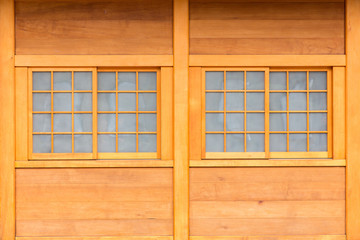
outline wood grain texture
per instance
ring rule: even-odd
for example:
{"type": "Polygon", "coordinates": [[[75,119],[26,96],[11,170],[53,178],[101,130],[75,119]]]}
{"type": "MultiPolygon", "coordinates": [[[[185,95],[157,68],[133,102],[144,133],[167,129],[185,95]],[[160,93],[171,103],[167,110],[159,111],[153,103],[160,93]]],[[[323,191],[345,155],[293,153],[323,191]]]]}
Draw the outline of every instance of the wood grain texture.
{"type": "Polygon", "coordinates": [[[44,0],[17,0],[16,5],[16,54],[23,54],[172,54],[172,0],[156,0],[152,1],[140,0],[123,0],[119,1],[113,0],[106,1],[94,0],[83,0],[79,1],[59,0],[54,1],[44,0]]]}
{"type": "Polygon", "coordinates": [[[17,236],[29,237],[62,236],[172,236],[173,211],[172,194],[172,169],[151,168],[85,169],[78,168],[76,169],[17,169],[16,204],[17,236]]]}
{"type": "MultiPolygon", "coordinates": [[[[190,240],[346,240],[346,235],[267,235],[265,236],[192,236],[191,235],[190,240]]],[[[21,240],[34,240],[32,239],[18,239],[21,240]]],[[[77,239],[68,239],[71,240],[79,240],[77,239]]],[[[43,239],[46,240],[51,240],[49,239],[43,239]]]]}

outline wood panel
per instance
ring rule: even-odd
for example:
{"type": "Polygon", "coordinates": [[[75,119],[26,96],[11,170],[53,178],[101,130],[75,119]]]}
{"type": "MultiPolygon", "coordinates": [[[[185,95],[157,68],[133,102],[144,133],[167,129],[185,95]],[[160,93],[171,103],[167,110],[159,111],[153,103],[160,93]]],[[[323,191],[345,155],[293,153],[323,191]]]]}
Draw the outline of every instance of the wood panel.
{"type": "Polygon", "coordinates": [[[144,168],[84,169],[78,168],[76,169],[18,169],[16,176],[17,183],[16,188],[16,235],[20,237],[74,236],[172,236],[173,223],[172,190],[172,169],[158,168],[144,168]]]}
{"type": "Polygon", "coordinates": [[[345,167],[294,167],[272,168],[263,168],[192,168],[190,172],[190,236],[243,236],[278,235],[345,235],[345,167]]]}
{"type": "Polygon", "coordinates": [[[110,0],[106,1],[96,0],[82,0],[78,1],[64,0],[17,0],[16,5],[16,54],[172,54],[172,0],[155,0],[151,1],[143,0],[110,0]]]}
{"type": "Polygon", "coordinates": [[[190,6],[190,54],[204,55],[211,54],[247,55],[271,54],[344,54],[344,1],[265,1],[235,0],[223,2],[224,1],[208,1],[192,0],[190,6]]]}

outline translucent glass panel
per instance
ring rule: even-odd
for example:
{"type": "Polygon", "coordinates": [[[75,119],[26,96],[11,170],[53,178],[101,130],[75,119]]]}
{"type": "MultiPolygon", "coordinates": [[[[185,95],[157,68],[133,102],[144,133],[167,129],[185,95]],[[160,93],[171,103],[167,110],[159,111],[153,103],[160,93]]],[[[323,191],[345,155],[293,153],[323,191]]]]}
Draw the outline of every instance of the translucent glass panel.
{"type": "Polygon", "coordinates": [[[45,71],[43,72],[37,71],[32,73],[32,111],[33,153],[92,153],[92,134],[93,130],[92,97],[92,80],[93,76],[91,71],[45,71]]]}
{"type": "Polygon", "coordinates": [[[98,115],[98,152],[102,153],[147,152],[157,152],[157,140],[158,116],[157,112],[158,98],[157,91],[158,87],[157,71],[151,71],[146,72],[138,71],[128,71],[126,72],[116,71],[110,72],[98,72],[98,103],[97,107],[98,115]]]}

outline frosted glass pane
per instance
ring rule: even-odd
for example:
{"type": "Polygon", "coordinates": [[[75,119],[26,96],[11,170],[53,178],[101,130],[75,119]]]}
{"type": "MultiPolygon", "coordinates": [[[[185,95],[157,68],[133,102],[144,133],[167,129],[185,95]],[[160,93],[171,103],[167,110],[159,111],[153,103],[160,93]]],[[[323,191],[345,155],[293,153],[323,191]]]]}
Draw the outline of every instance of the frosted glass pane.
{"type": "Polygon", "coordinates": [[[270,134],[270,152],[286,152],[287,150],[287,134],[270,134]]]}
{"type": "Polygon", "coordinates": [[[141,90],[156,90],[157,88],[157,73],[155,72],[139,72],[138,75],[138,85],[139,83],[138,89],[141,90]]]}
{"type": "Polygon", "coordinates": [[[51,72],[33,72],[33,90],[51,90],[51,72]]]}
{"type": "Polygon", "coordinates": [[[226,137],[226,151],[229,152],[244,152],[244,134],[227,134],[226,137]]]}
{"type": "Polygon", "coordinates": [[[264,90],[264,82],[265,73],[260,71],[250,71],[246,72],[246,89],[249,90],[264,90]]]}
{"type": "Polygon", "coordinates": [[[141,152],[157,152],[157,138],[156,134],[139,134],[138,137],[138,151],[141,152]]]}
{"type": "Polygon", "coordinates": [[[246,110],[264,110],[264,93],[247,93],[246,96],[246,110]]]}
{"type": "Polygon", "coordinates": [[[327,72],[319,72],[311,71],[313,72],[309,72],[309,89],[312,90],[326,90],[327,88],[327,72]]]}
{"type": "Polygon", "coordinates": [[[119,134],[118,137],[118,152],[136,152],[136,135],[134,134],[119,134]]]}
{"type": "Polygon", "coordinates": [[[51,94],[49,93],[33,93],[33,111],[51,111],[51,94]]]}
{"type": "Polygon", "coordinates": [[[53,89],[56,90],[72,90],[72,73],[70,72],[53,72],[53,85],[54,83],[53,89]]]}
{"type": "Polygon", "coordinates": [[[327,129],[327,114],[325,113],[310,113],[309,116],[309,130],[312,131],[326,131],[327,129]]]}
{"type": "Polygon", "coordinates": [[[243,111],[244,109],[244,93],[226,93],[226,107],[227,111],[243,111]]]}
{"type": "MultiPolygon", "coordinates": [[[[136,90],[136,72],[118,72],[118,90],[136,90]]],[[[140,75],[138,76],[140,77],[140,75]]],[[[140,82],[140,78],[139,79],[140,82]]]]}
{"type": "Polygon", "coordinates": [[[116,135],[114,134],[98,134],[98,152],[115,152],[116,150],[116,135]]]}
{"type": "Polygon", "coordinates": [[[244,114],[242,113],[227,113],[226,118],[226,130],[229,131],[243,131],[244,129],[244,114]]]}
{"type": "Polygon", "coordinates": [[[270,93],[270,110],[273,111],[286,111],[287,109],[287,94],[285,93],[270,93]]]}
{"type": "Polygon", "coordinates": [[[327,110],[327,94],[325,93],[310,93],[309,100],[309,109],[312,110],[327,110]]]}
{"type": "Polygon", "coordinates": [[[222,134],[206,134],[206,152],[224,152],[224,135],[222,134]]]}
{"type": "Polygon", "coordinates": [[[54,132],[72,132],[72,118],[71,114],[55,114],[53,115],[54,119],[54,127],[53,125],[54,132]]]}
{"type": "Polygon", "coordinates": [[[139,93],[138,96],[138,107],[139,111],[156,111],[157,109],[157,98],[156,93],[139,93]]]}
{"type": "Polygon", "coordinates": [[[307,150],[307,134],[289,134],[289,151],[292,152],[306,152],[307,150]]]}
{"type": "Polygon", "coordinates": [[[33,114],[33,132],[51,132],[51,114],[33,114]]]}
{"type": "Polygon", "coordinates": [[[98,100],[97,98],[98,104],[98,111],[115,111],[116,109],[116,97],[115,93],[98,93],[98,100]]]}
{"type": "Polygon", "coordinates": [[[289,116],[289,131],[307,131],[307,114],[305,113],[290,113],[289,116]]]}
{"type": "Polygon", "coordinates": [[[206,90],[223,90],[224,88],[224,72],[206,72],[206,90]]]}
{"type": "Polygon", "coordinates": [[[222,113],[206,113],[206,131],[224,131],[224,114],[222,113]]]}
{"type": "Polygon", "coordinates": [[[289,110],[306,110],[307,108],[307,98],[306,93],[290,93],[289,96],[289,110]]]}
{"type": "Polygon", "coordinates": [[[75,134],[74,137],[74,152],[77,153],[91,153],[92,151],[92,143],[93,145],[92,139],[92,135],[84,134],[75,134]]]}
{"type": "Polygon", "coordinates": [[[140,132],[156,132],[157,128],[157,118],[156,114],[139,114],[139,118],[138,123],[139,124],[138,128],[140,132]]]}
{"type": "Polygon", "coordinates": [[[74,72],[74,90],[92,90],[92,72],[74,72]]]}
{"type": "Polygon", "coordinates": [[[121,111],[136,111],[136,94],[134,93],[119,93],[118,96],[118,110],[121,111]]]}
{"type": "Polygon", "coordinates": [[[289,72],[289,90],[306,90],[307,88],[307,73],[305,72],[289,72]]]}
{"type": "Polygon", "coordinates": [[[33,135],[33,153],[51,153],[51,135],[33,135]]]}
{"type": "Polygon", "coordinates": [[[270,131],[286,131],[287,129],[287,114],[285,113],[270,113],[270,131]]]}
{"type": "Polygon", "coordinates": [[[136,132],[136,114],[118,114],[118,132],[136,132]]]}
{"type": "Polygon", "coordinates": [[[116,130],[116,115],[114,114],[98,114],[98,132],[115,132],[116,130]]]}
{"type": "Polygon", "coordinates": [[[72,109],[72,94],[70,93],[54,93],[53,96],[54,103],[53,104],[54,111],[71,111],[72,109]]]}
{"type": "Polygon", "coordinates": [[[219,111],[224,110],[224,94],[222,93],[206,93],[206,111],[219,111]]]}
{"type": "Polygon", "coordinates": [[[92,114],[74,114],[74,132],[92,132],[92,114]]]}
{"type": "Polygon", "coordinates": [[[92,93],[74,93],[74,111],[92,111],[92,93]]]}
{"type": "Polygon", "coordinates": [[[226,72],[226,89],[229,90],[243,90],[244,88],[244,72],[239,72],[236,71],[232,72],[226,72]]]}
{"type": "Polygon", "coordinates": [[[98,72],[98,90],[116,90],[116,73],[114,72],[98,72]]]}
{"type": "Polygon", "coordinates": [[[327,151],[327,134],[309,134],[309,150],[312,151],[327,151]]]}
{"type": "Polygon", "coordinates": [[[70,135],[54,135],[54,153],[71,153],[72,151],[72,136],[70,135]]]}
{"type": "Polygon", "coordinates": [[[264,152],[265,146],[264,134],[255,134],[251,133],[246,135],[247,152],[264,152]]]}
{"type": "Polygon", "coordinates": [[[249,131],[264,131],[264,113],[247,113],[246,116],[246,130],[249,131]]]}
{"type": "Polygon", "coordinates": [[[287,79],[286,72],[270,72],[270,80],[269,78],[270,84],[270,90],[286,90],[287,88],[287,79]]]}

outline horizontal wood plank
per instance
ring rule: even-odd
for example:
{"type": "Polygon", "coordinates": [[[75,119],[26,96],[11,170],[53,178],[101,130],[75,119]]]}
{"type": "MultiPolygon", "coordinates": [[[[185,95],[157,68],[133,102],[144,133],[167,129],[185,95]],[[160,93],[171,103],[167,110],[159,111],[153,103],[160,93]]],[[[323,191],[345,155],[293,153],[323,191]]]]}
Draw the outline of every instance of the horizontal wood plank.
{"type": "Polygon", "coordinates": [[[346,160],[339,159],[335,160],[330,160],[308,159],[300,159],[278,160],[233,160],[224,159],[220,160],[190,160],[190,167],[282,167],[291,166],[296,167],[319,166],[346,166],[346,160]]]}
{"type": "MultiPolygon", "coordinates": [[[[92,237],[89,236],[85,237],[41,237],[41,240],[171,240],[174,238],[171,236],[118,236],[92,237]]],[[[17,237],[14,239],[19,240],[39,240],[39,237],[17,237]]]]}

